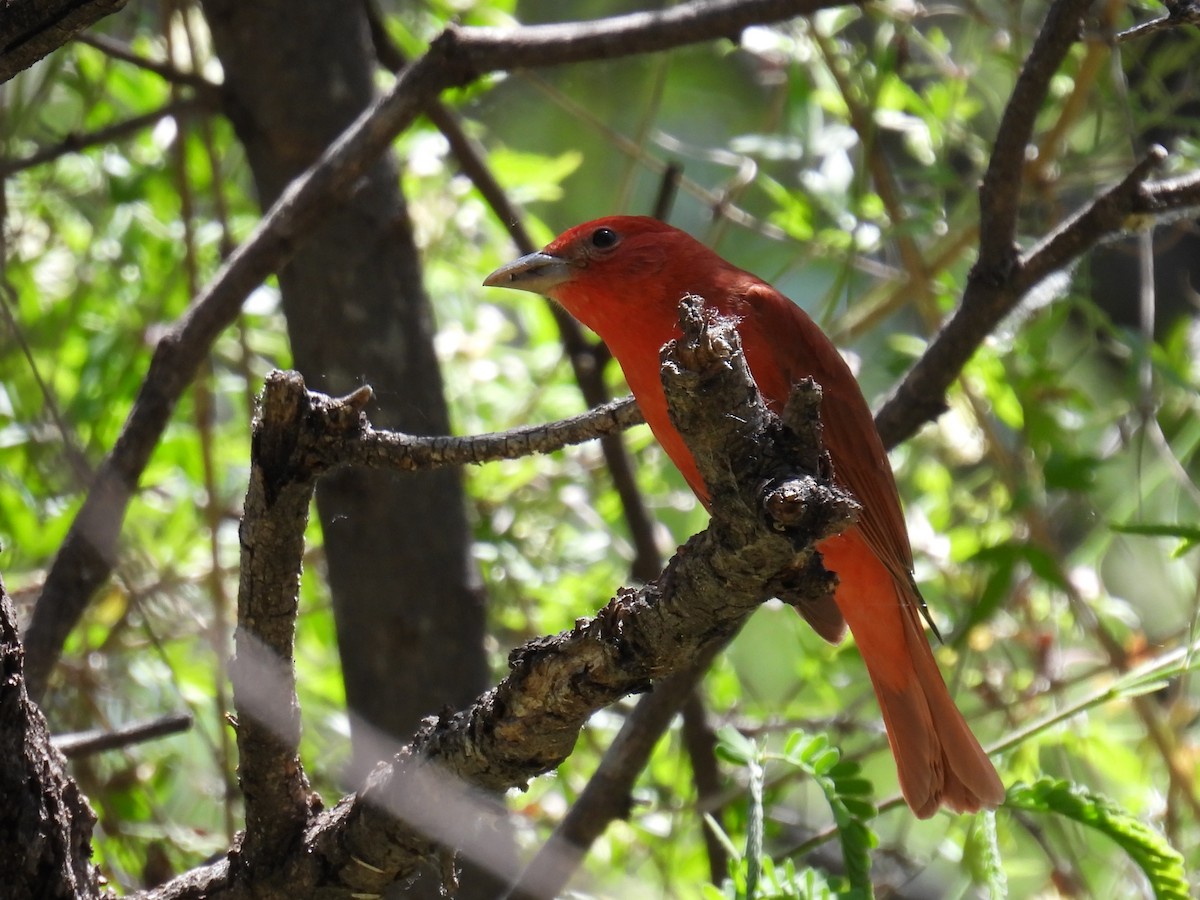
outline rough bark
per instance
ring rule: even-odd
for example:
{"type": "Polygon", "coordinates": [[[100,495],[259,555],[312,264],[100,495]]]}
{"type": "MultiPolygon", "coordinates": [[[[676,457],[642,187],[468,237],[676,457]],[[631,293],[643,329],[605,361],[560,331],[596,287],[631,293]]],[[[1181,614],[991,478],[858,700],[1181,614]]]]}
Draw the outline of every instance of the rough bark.
{"type": "Polygon", "coordinates": [[[127,0],[26,0],[5,0],[0,17],[0,83],[8,80],[69,41],[77,34],[98,20],[122,8],[127,0]]]}
{"type": "Polygon", "coordinates": [[[23,669],[23,654],[13,605],[0,582],[0,811],[0,893],[8,900],[85,899],[100,896],[99,873],[91,863],[91,836],[96,818],[87,801],[65,770],[65,758],[52,746],[44,717],[26,691],[23,669]]]}
{"type": "MultiPolygon", "coordinates": [[[[684,338],[669,350],[663,376],[678,427],[692,448],[713,495],[713,523],[679,552],[659,579],[639,590],[623,589],[593,618],[581,619],[572,630],[532,641],[510,655],[510,675],[458,713],[428,718],[411,742],[378,766],[360,790],[326,812],[309,792],[297,751],[296,682],[291,657],[308,497],[318,477],[352,462],[405,471],[414,459],[403,439],[382,440],[361,413],[370,396],[363,390],[341,401],[308,392],[297,374],[276,373],[269,379],[254,436],[252,470],[243,529],[235,699],[248,823],[246,836],[225,863],[188,874],[146,896],[287,898],[376,894],[431,869],[452,883],[456,851],[507,878],[516,878],[509,855],[497,852],[496,825],[505,821],[490,797],[556,767],[572,752],[580,730],[596,710],[690,667],[729,639],[758,605],[778,591],[781,576],[807,594],[825,595],[833,586],[810,547],[853,521],[855,503],[824,480],[816,402],[789,404],[784,424],[770,414],[752,385],[732,323],[706,319],[697,300],[682,317],[684,338]]],[[[557,884],[522,884],[524,895],[555,896],[557,884]]],[[[449,466],[464,457],[451,453],[428,463],[449,466]]],[[[504,452],[506,442],[487,440],[493,452],[504,452]]],[[[817,390],[811,383],[798,391],[811,400],[817,390]]],[[[573,426],[556,430],[563,440],[574,434],[573,426]]]]}

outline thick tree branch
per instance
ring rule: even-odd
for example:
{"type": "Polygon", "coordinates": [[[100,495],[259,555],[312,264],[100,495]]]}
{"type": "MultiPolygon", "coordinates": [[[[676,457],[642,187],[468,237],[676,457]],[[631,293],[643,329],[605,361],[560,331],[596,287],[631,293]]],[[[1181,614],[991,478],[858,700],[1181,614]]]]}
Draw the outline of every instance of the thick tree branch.
{"type": "Polygon", "coordinates": [[[49,897],[95,898],[102,895],[99,873],[91,861],[91,842],[95,815],[76,784],[67,773],[65,759],[52,744],[42,711],[28,698],[23,673],[23,652],[13,604],[0,582],[0,808],[5,812],[0,818],[0,884],[4,885],[3,896],[15,900],[49,897]]]}
{"type": "MultiPolygon", "coordinates": [[[[439,768],[484,789],[509,788],[554,767],[571,752],[580,728],[595,710],[631,692],[644,690],[652,681],[683,670],[729,638],[753,610],[777,589],[774,579],[823,536],[846,526],[853,509],[847,498],[812,480],[819,464],[814,452],[804,461],[797,446],[820,447],[811,434],[817,420],[807,421],[807,441],[772,421],[751,383],[729,322],[709,326],[694,306],[679,346],[671,349],[663,374],[678,426],[687,439],[713,492],[713,523],[676,556],[658,581],[638,591],[623,590],[593,619],[581,620],[573,631],[532,642],[512,655],[510,676],[469,710],[429,723],[412,745],[375,776],[351,809],[339,809],[355,835],[391,834],[390,845],[404,841],[414,856],[393,869],[377,863],[386,848],[361,845],[352,855],[383,871],[372,875],[347,863],[338,869],[356,874],[355,890],[379,890],[430,851],[427,839],[415,834],[403,839],[383,810],[412,805],[400,795],[411,787],[413,776],[435,762],[439,768]],[[813,517],[804,528],[776,530],[770,526],[761,485],[798,461],[809,473],[801,483],[808,486],[813,517]],[[744,452],[752,443],[760,452],[744,452]]],[[[808,584],[811,591],[825,592],[831,582],[818,570],[808,584]]],[[[539,896],[552,896],[558,887],[542,884],[533,889],[539,896]]],[[[351,857],[349,848],[339,847],[333,862],[351,857]]]]}
{"type": "Polygon", "coordinates": [[[127,0],[25,0],[9,0],[3,4],[3,14],[0,18],[0,83],[8,80],[69,41],[78,33],[100,19],[122,8],[127,0]]]}
{"type": "MultiPolygon", "coordinates": [[[[439,857],[438,846],[466,834],[466,822],[443,817],[462,785],[494,791],[511,788],[555,767],[571,753],[581,728],[595,711],[674,673],[687,671],[730,638],[753,610],[778,590],[777,578],[807,559],[806,591],[823,596],[833,587],[810,547],[849,525],[856,509],[851,499],[820,479],[819,419],[811,402],[786,426],[767,411],[751,381],[732,322],[707,319],[697,299],[687,306],[682,338],[665,354],[664,379],[673,414],[713,491],[713,522],[678,554],[658,580],[639,590],[623,589],[593,618],[580,620],[573,630],[531,642],[511,654],[509,677],[462,712],[428,720],[413,742],[376,770],[362,790],[326,813],[316,813],[296,752],[298,738],[291,650],[307,503],[317,476],[356,456],[330,448],[370,440],[372,432],[361,412],[368,390],[338,402],[307,392],[297,375],[278,373],[269,380],[255,430],[253,466],[242,533],[243,557],[235,695],[248,823],[246,837],[227,865],[206,870],[205,895],[302,896],[320,887],[375,893],[439,857]]],[[[199,872],[151,894],[156,897],[194,896],[199,872]]]]}
{"type": "Polygon", "coordinates": [[[876,425],[887,448],[906,440],[922,425],[944,412],[946,392],[980,345],[1035,286],[1055,271],[1063,270],[1104,239],[1136,227],[1146,227],[1151,216],[1200,207],[1200,173],[1154,183],[1145,179],[1166,157],[1161,148],[1154,148],[1120,183],[1096,198],[1028,251],[1019,255],[1000,279],[994,281],[972,277],[957,310],[876,415],[876,425]]]}
{"type": "Polygon", "coordinates": [[[1051,81],[1071,47],[1080,36],[1083,17],[1093,0],[1056,0],[1051,7],[1032,49],[1023,66],[998,126],[992,154],[980,188],[980,251],[971,280],[994,281],[1002,279],[1015,259],[1017,250],[1015,240],[1026,151],[1051,81]]]}
{"type": "MultiPolygon", "coordinates": [[[[358,428],[358,406],[309,396],[299,376],[293,373],[269,379],[253,430],[251,472],[240,531],[241,555],[235,657],[230,667],[239,755],[238,779],[245,799],[246,831],[237,859],[240,873],[254,880],[277,865],[297,843],[311,813],[308,785],[299,759],[300,713],[293,654],[299,583],[308,515],[319,471],[299,455],[314,421],[333,437],[358,428]]],[[[359,399],[365,402],[371,394],[364,391],[359,399]]]]}
{"type": "Polygon", "coordinates": [[[114,448],[98,469],[95,480],[49,572],[26,637],[30,692],[40,697],[65,640],[96,590],[108,579],[114,563],[121,524],[131,496],[181,394],[191,382],[217,336],[234,319],[245,297],[292,255],[321,216],[351,190],[361,174],[443,89],[464,85],[489,72],[619,57],[735,35],[749,25],[789,18],[843,3],[826,0],[698,0],[657,13],[641,13],[581,24],[478,29],[450,27],[432,43],[427,53],[404,71],[381,100],[365,111],[307,172],[290,185],[246,242],[236,249],[212,281],[157,345],[146,377],[114,448]]]}

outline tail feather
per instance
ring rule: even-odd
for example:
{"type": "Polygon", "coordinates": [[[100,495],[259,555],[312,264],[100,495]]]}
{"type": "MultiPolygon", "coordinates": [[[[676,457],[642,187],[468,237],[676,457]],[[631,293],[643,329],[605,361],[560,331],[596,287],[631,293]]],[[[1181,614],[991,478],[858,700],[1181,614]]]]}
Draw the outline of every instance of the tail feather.
{"type": "Polygon", "coordinates": [[[975,812],[983,808],[993,808],[1004,801],[1005,790],[990,760],[966,722],[950,695],[934,658],[927,639],[914,612],[906,617],[905,637],[910,647],[915,679],[913,690],[923,695],[931,714],[934,732],[940,745],[941,781],[938,802],[957,812],[975,812]]]}
{"type": "Polygon", "coordinates": [[[904,631],[910,653],[908,670],[899,684],[895,670],[884,676],[867,652],[864,657],[881,707],[890,745],[896,762],[901,792],[918,818],[929,818],[942,806],[960,813],[970,813],[999,805],[1004,799],[1004,788],[993,766],[951,698],[926,639],[916,622],[906,621],[904,631]]]}
{"type": "Polygon", "coordinates": [[[868,548],[856,529],[822,544],[826,565],[840,576],[836,599],[858,645],[879,702],[905,800],[919,818],[929,818],[943,805],[957,812],[973,812],[1001,804],[1005,789],[987,756],[954,703],[940,673],[921,624],[918,599],[908,595],[912,589],[895,578],[868,548]]]}

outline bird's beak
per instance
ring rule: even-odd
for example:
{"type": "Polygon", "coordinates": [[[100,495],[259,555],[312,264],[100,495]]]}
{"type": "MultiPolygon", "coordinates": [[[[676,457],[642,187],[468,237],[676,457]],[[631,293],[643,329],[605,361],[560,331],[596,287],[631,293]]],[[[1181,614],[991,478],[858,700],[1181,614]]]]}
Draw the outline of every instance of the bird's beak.
{"type": "Polygon", "coordinates": [[[573,275],[571,263],[559,257],[539,251],[524,256],[499,268],[490,274],[483,282],[484,286],[502,287],[523,290],[547,296],[555,288],[569,280],[573,275]]]}

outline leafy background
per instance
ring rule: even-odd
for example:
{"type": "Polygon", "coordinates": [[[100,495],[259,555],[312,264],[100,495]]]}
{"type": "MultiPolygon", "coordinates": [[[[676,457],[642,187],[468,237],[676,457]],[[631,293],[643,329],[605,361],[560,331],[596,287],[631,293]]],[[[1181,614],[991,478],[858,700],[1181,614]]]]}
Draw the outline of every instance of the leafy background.
{"type": "MultiPolygon", "coordinates": [[[[1040,782],[994,817],[914,819],[892,801],[896,780],[865,672],[853,645],[827,647],[788,610],[769,603],[712,669],[702,693],[722,732],[723,793],[704,811],[675,728],[639,780],[629,820],[616,823],[590,855],[580,889],[606,896],[697,896],[710,873],[702,832],[715,826],[735,860],[724,892],[797,894],[871,880],[901,896],[1150,894],[1145,853],[1114,852],[1113,835],[1179,848],[1190,871],[1198,869],[1197,691],[1189,652],[1197,639],[1197,344],[1193,223],[1182,220],[1100,249],[1073,272],[1042,285],[974,358],[951,393],[948,413],[893,453],[925,593],[946,637],[938,660],[983,743],[1004,743],[999,765],[1006,784],[1040,782]]],[[[684,170],[670,220],[777,285],[818,319],[850,356],[876,406],[957,302],[974,257],[977,191],[999,116],[1041,18],[1038,4],[914,6],[898,2],[749,31],[740,39],[656,55],[495,77],[446,97],[538,241],[601,213],[650,211],[668,162],[684,170]]],[[[168,79],[78,41],[8,83],[4,89],[4,326],[0,340],[0,567],[17,602],[31,603],[101,457],[114,443],[156,341],[261,215],[230,124],[197,104],[183,111],[168,79]],[[108,140],[85,137],[145,116],[108,140]]],[[[127,516],[116,577],[73,635],[44,706],[56,732],[72,732],[189,710],[194,727],[180,735],[75,762],[72,769],[99,813],[98,860],[116,884],[132,886],[224,850],[238,826],[226,675],[253,398],[268,370],[291,364],[276,284],[256,290],[176,413],[127,516]]],[[[395,142],[438,323],[437,345],[456,434],[489,431],[571,415],[582,405],[547,306],[535,298],[479,288],[483,275],[515,255],[501,222],[458,168],[445,139],[424,120],[395,142]]],[[[597,447],[586,446],[551,456],[483,466],[466,473],[477,561],[489,601],[489,651],[498,677],[511,647],[588,615],[629,579],[632,542],[597,447]]],[[[1188,99],[1198,34],[1184,29],[1111,47],[1103,34],[1158,14],[1151,4],[1108,3],[1056,79],[1027,165],[1021,236],[1027,246],[1131,166],[1152,140],[1167,143],[1173,171],[1194,169],[1200,149],[1188,99]]],[[[348,730],[319,530],[312,526],[297,648],[307,768],[328,798],[347,790],[348,730]]],[[[143,56],[218,80],[221,73],[196,6],[136,4],[97,27],[143,56]]],[[[626,710],[597,714],[567,765],[510,799],[521,847],[536,849],[581,790],[626,710]]],[[[561,20],[562,5],[543,2],[386,4],[389,35],[414,55],[453,18],[467,25],[561,20]]],[[[705,525],[705,516],[644,428],[627,435],[664,553],[705,525]]],[[[607,15],[634,4],[573,3],[571,18],[607,15]]],[[[618,367],[605,371],[614,393],[624,392],[618,367]]]]}

